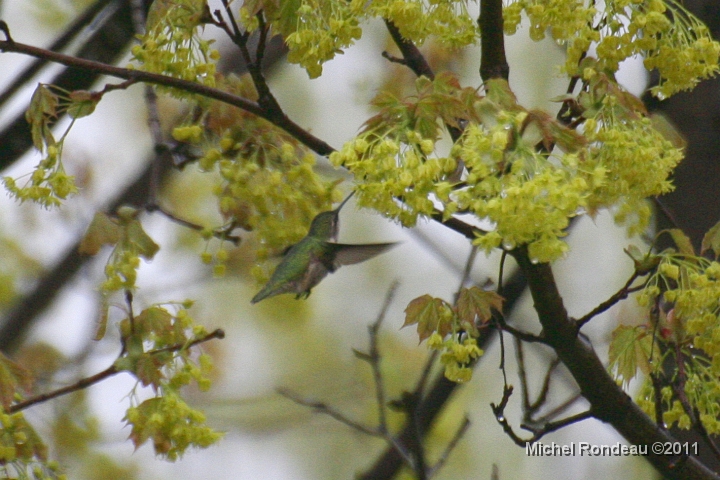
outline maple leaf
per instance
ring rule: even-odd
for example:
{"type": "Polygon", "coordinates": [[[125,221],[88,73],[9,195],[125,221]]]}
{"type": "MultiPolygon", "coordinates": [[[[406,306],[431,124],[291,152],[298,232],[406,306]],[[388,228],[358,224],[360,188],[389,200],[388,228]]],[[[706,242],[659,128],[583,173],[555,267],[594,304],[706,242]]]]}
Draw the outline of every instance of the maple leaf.
{"type": "Polygon", "coordinates": [[[652,336],[648,335],[644,326],[636,326],[620,325],[613,331],[609,351],[610,369],[615,371],[618,378],[622,379],[624,385],[627,386],[632,378],[634,378],[639,368],[645,375],[651,372],[650,354],[652,350],[652,336]]]}
{"type": "Polygon", "coordinates": [[[477,325],[481,325],[487,323],[492,317],[492,309],[502,313],[502,306],[504,299],[494,291],[487,291],[477,287],[463,288],[460,292],[457,303],[457,312],[461,323],[461,327],[467,330],[470,335],[475,337],[479,334],[477,330],[477,325]]]}
{"type": "Polygon", "coordinates": [[[403,327],[416,324],[420,342],[426,339],[436,331],[443,337],[452,331],[452,312],[449,305],[441,299],[426,294],[411,301],[405,310],[406,318],[403,327]]]}

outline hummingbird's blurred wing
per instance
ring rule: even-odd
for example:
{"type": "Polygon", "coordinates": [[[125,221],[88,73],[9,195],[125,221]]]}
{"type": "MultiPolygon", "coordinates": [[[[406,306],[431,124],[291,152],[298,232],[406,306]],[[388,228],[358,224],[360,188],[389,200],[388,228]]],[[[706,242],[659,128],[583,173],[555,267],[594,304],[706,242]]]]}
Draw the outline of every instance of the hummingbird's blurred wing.
{"type": "Polygon", "coordinates": [[[399,244],[398,242],[387,243],[367,244],[356,245],[329,243],[330,252],[327,258],[328,262],[322,262],[332,271],[343,265],[349,265],[362,262],[382,253],[399,244]]]}

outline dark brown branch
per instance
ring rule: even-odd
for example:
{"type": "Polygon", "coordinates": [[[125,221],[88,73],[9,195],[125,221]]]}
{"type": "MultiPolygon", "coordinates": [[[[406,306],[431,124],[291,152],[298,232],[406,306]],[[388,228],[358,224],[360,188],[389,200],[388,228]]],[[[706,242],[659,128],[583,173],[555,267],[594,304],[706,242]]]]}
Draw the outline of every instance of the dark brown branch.
{"type": "MultiPolygon", "coordinates": [[[[383,52],[383,56],[392,62],[404,64],[414,72],[418,77],[424,76],[431,80],[435,79],[435,75],[427,61],[415,44],[401,35],[399,30],[390,20],[385,20],[386,26],[394,42],[403,55],[403,59],[398,59],[390,55],[386,52],[383,52]]],[[[458,140],[462,133],[462,129],[446,124],[445,125],[454,143],[458,140]]],[[[457,174],[458,178],[462,171],[462,167],[459,165],[457,174]]]]}
{"type": "Polygon", "coordinates": [[[20,43],[5,40],[0,42],[0,51],[25,54],[32,57],[41,58],[70,67],[80,68],[89,71],[128,80],[179,89],[189,93],[196,94],[234,106],[265,119],[284,130],[312,150],[321,155],[328,155],[334,151],[331,146],[314,136],[291,120],[285,115],[276,111],[268,111],[256,103],[239,96],[217,89],[189,81],[154,73],[139,70],[122,68],[94,61],[79,58],[20,43]]]}
{"type": "MultiPolygon", "coordinates": [[[[82,45],[75,54],[77,57],[91,59],[106,63],[113,63],[125,52],[128,43],[134,35],[131,18],[129,2],[125,0],[114,0],[110,6],[106,0],[98,1],[107,6],[107,14],[83,16],[82,21],[74,22],[59,39],[51,45],[50,50],[56,50],[64,48],[69,40],[77,33],[87,33],[82,45]],[[93,28],[88,30],[83,27],[93,21],[93,28]],[[76,29],[71,34],[71,28],[76,29]]],[[[29,126],[23,112],[13,118],[0,132],[0,170],[7,168],[33,145],[29,126]]],[[[100,76],[84,70],[72,68],[64,68],[50,80],[46,82],[68,91],[90,89],[100,76]]],[[[31,64],[27,77],[31,77],[48,63],[47,59],[40,58],[31,64]]],[[[27,83],[23,80],[16,85],[14,81],[7,89],[16,91],[27,83]]],[[[145,0],[145,6],[149,5],[150,0],[145,0]]],[[[94,10],[94,6],[88,9],[94,10]]]]}
{"type": "Polygon", "coordinates": [[[431,80],[435,79],[434,73],[424,57],[416,46],[410,41],[404,38],[400,33],[399,29],[389,20],[385,20],[386,26],[393,40],[403,55],[402,63],[409,67],[417,77],[424,76],[431,80]]]}
{"type": "Polygon", "coordinates": [[[513,392],[513,387],[506,385],[503,391],[503,396],[501,402],[497,405],[493,403],[491,407],[497,421],[501,426],[506,434],[519,446],[526,447],[528,443],[533,443],[539,440],[547,434],[573,424],[593,417],[592,411],[588,411],[568,417],[564,419],[552,422],[545,423],[541,428],[537,428],[525,425],[521,427],[533,433],[532,438],[524,439],[517,435],[510,424],[505,413],[505,409],[513,392]]]}
{"type": "MultiPolygon", "coordinates": [[[[116,0],[98,0],[87,8],[81,15],[67,26],[62,34],[49,46],[49,50],[58,51],[62,50],[69,46],[72,41],[95,19],[101,11],[116,0]]],[[[41,70],[46,63],[41,60],[35,60],[26,68],[14,77],[11,84],[0,95],[0,105],[3,105],[41,70]]],[[[9,39],[9,30],[6,23],[2,22],[3,28],[0,28],[5,34],[9,39]]]]}
{"type": "Polygon", "coordinates": [[[481,58],[480,75],[482,80],[486,82],[491,79],[498,78],[508,80],[509,76],[509,66],[507,62],[504,45],[504,39],[502,9],[502,0],[481,0],[480,5],[480,15],[478,21],[481,33],[481,58]]]}
{"type": "Polygon", "coordinates": [[[435,208],[431,218],[437,222],[453,230],[471,240],[475,240],[479,234],[487,233],[482,230],[464,222],[454,217],[451,217],[447,219],[443,219],[443,213],[435,208]]]}
{"type": "MultiPolygon", "coordinates": [[[[590,403],[592,416],[610,424],[633,445],[647,445],[656,442],[672,442],[676,440],[655,424],[622,389],[609,374],[601,361],[587,342],[578,336],[575,324],[568,316],[549,265],[543,263],[535,264],[531,262],[526,248],[522,247],[510,252],[526,276],[536,311],[543,328],[544,337],[570,372],[580,388],[581,393],[590,403]]],[[[681,479],[720,478],[694,457],[662,456],[650,452],[647,458],[661,473],[669,478],[681,479]]]]}

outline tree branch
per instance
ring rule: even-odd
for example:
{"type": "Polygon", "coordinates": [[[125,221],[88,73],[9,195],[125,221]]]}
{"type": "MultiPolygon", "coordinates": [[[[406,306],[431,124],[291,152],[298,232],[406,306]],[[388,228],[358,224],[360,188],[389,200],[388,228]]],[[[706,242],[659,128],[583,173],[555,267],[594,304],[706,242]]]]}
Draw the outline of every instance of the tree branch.
{"type": "Polygon", "coordinates": [[[265,109],[257,103],[248,100],[242,97],[217,89],[205,86],[194,82],[145,71],[118,67],[99,62],[75,57],[12,41],[9,37],[4,41],[0,41],[0,51],[4,52],[19,53],[38,58],[42,58],[56,63],[118,78],[179,89],[191,93],[196,94],[234,106],[269,121],[276,126],[284,130],[306,146],[320,155],[326,156],[335,151],[332,147],[295,123],[287,117],[284,113],[265,109]]]}
{"type": "Polygon", "coordinates": [[[481,56],[480,77],[486,82],[491,79],[496,78],[502,78],[508,81],[509,75],[509,67],[506,57],[504,43],[503,21],[502,12],[502,0],[481,0],[480,5],[480,15],[478,19],[478,24],[481,31],[481,56]]]}
{"type": "MultiPolygon", "coordinates": [[[[544,337],[570,372],[578,384],[582,394],[590,403],[592,416],[611,425],[633,445],[648,445],[658,442],[672,442],[677,441],[652,421],[612,378],[590,345],[578,337],[576,325],[568,316],[549,264],[532,264],[525,246],[510,252],[526,276],[536,311],[543,328],[544,337]]],[[[657,455],[651,451],[647,458],[666,478],[679,479],[720,479],[718,475],[708,469],[694,457],[657,455]]]]}
{"type": "Polygon", "coordinates": [[[626,299],[633,292],[638,291],[644,288],[645,284],[639,286],[634,288],[631,287],[632,284],[640,275],[636,270],[628,280],[625,285],[609,298],[600,304],[581,318],[575,321],[578,330],[593,318],[599,314],[604,312],[622,300],[626,299]]]}
{"type": "MultiPolygon", "coordinates": [[[[55,398],[84,389],[114,375],[127,370],[119,370],[114,364],[102,371],[89,377],[83,378],[75,383],[59,389],[39,395],[13,405],[8,408],[7,413],[14,413],[55,398]]],[[[217,329],[204,336],[196,339],[189,343],[178,344],[147,352],[146,353],[152,355],[162,353],[178,351],[189,348],[195,345],[214,339],[222,339],[226,335],[222,329],[217,329]]]]}

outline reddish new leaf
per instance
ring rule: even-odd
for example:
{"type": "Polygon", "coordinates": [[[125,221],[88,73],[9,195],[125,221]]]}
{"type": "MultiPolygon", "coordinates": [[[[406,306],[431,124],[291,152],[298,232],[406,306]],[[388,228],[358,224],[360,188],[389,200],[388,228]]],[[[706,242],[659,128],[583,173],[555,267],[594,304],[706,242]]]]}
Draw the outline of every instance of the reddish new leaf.
{"type": "Polygon", "coordinates": [[[502,306],[504,299],[494,291],[487,291],[478,287],[462,288],[458,297],[457,308],[458,315],[464,327],[471,326],[476,331],[475,325],[487,323],[492,317],[492,309],[502,313],[502,306]]]}
{"type": "Polygon", "coordinates": [[[135,319],[135,325],[138,333],[153,333],[160,337],[170,334],[173,330],[172,323],[172,316],[165,308],[154,306],[142,311],[135,319]]]}
{"type": "Polygon", "coordinates": [[[159,387],[161,382],[165,377],[162,370],[164,363],[158,354],[142,354],[137,360],[135,364],[135,374],[142,384],[144,386],[152,385],[156,392],[159,387]]]}

